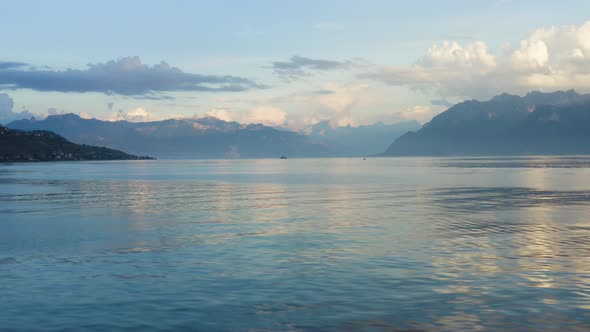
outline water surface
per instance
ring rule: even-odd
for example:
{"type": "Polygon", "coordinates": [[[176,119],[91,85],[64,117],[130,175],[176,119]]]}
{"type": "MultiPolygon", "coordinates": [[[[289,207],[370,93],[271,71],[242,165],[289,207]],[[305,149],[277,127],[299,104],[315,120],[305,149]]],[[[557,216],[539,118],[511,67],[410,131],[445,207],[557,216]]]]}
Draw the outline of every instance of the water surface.
{"type": "Polygon", "coordinates": [[[585,331],[590,330],[590,157],[530,157],[522,158],[419,158],[160,161],[0,164],[0,331],[126,330],[289,331],[363,331],[552,330],[585,331]]]}

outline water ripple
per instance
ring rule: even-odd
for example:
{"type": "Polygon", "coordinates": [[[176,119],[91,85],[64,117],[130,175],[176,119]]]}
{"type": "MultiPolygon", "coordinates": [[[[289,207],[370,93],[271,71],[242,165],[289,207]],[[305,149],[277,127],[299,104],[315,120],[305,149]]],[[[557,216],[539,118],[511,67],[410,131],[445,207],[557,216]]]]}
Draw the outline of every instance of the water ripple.
{"type": "Polygon", "coordinates": [[[430,331],[505,330],[533,331],[550,330],[587,331],[590,324],[590,191],[586,158],[528,158],[504,159],[386,159],[358,161],[348,159],[269,161],[159,161],[152,163],[81,163],[0,165],[0,282],[0,320],[5,330],[111,330],[328,331],[430,331]]]}

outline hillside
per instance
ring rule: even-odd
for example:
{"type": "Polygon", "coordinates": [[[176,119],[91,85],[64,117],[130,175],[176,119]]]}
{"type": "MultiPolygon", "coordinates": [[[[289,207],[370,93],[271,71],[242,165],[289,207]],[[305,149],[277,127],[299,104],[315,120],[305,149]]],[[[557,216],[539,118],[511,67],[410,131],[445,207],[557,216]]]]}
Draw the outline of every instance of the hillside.
{"type": "Polygon", "coordinates": [[[435,117],[416,132],[409,132],[395,140],[383,155],[394,156],[441,156],[464,155],[523,155],[586,154],[590,152],[590,95],[583,95],[570,90],[551,93],[531,92],[522,97],[506,94],[495,97],[488,101],[471,100],[460,103],[435,117]]]}
{"type": "Polygon", "coordinates": [[[121,160],[152,159],[148,157],[140,157],[132,155],[116,150],[100,147],[75,144],[56,134],[48,131],[30,131],[12,130],[0,125],[0,162],[36,161],[97,160],[121,160]]]}

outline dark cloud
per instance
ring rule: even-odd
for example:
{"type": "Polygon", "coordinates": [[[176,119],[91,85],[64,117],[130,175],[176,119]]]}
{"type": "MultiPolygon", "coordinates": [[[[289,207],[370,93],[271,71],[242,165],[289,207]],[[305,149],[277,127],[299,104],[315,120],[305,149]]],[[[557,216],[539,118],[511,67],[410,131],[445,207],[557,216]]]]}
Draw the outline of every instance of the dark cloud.
{"type": "Polygon", "coordinates": [[[187,91],[229,92],[263,88],[264,86],[245,78],[233,76],[204,75],[187,73],[164,62],[151,66],[142,63],[139,57],[127,57],[114,60],[105,63],[89,64],[87,69],[52,70],[32,68],[22,68],[17,62],[10,66],[0,67],[0,85],[7,89],[30,89],[38,91],[73,92],[94,92],[135,96],[148,96],[156,92],[187,91]]]}
{"type": "Polygon", "coordinates": [[[27,64],[25,63],[20,62],[4,61],[0,61],[0,70],[5,69],[11,68],[15,68],[27,66],[27,64]]]}
{"type": "Polygon", "coordinates": [[[173,100],[177,99],[173,96],[165,95],[148,94],[143,95],[134,97],[137,99],[152,100],[173,100]]]}
{"type": "Polygon", "coordinates": [[[277,61],[272,63],[272,67],[275,73],[285,79],[289,80],[293,80],[312,75],[311,71],[325,71],[350,68],[349,67],[353,64],[349,61],[342,62],[338,61],[319,59],[314,59],[298,56],[293,56],[287,61],[277,61]]]}
{"type": "Polygon", "coordinates": [[[333,94],[334,92],[333,90],[323,89],[319,89],[321,90],[317,90],[313,91],[313,94],[318,95],[324,95],[333,94]]]}
{"type": "Polygon", "coordinates": [[[18,120],[26,118],[30,118],[34,116],[32,113],[25,109],[19,112],[13,112],[14,103],[11,97],[5,93],[0,93],[0,123],[6,124],[14,120],[18,120]]]}

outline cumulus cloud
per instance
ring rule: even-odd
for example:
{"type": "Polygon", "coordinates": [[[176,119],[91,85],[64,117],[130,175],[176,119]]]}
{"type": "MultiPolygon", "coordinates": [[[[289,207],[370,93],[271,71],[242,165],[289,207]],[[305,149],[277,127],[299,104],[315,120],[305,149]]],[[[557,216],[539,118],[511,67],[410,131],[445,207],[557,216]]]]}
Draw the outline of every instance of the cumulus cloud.
{"type": "MultiPolygon", "coordinates": [[[[220,107],[209,110],[205,115],[214,116],[223,120],[244,123],[261,122],[268,125],[285,127],[293,130],[304,131],[312,125],[326,121],[333,127],[352,125],[370,124],[380,121],[387,123],[403,121],[407,119],[399,115],[400,111],[407,109],[407,104],[396,106],[390,102],[396,99],[389,88],[375,84],[371,85],[364,82],[328,82],[311,87],[306,91],[270,96],[243,97],[239,99],[218,99],[220,107]]],[[[435,111],[440,108],[432,107],[435,111]]]]}
{"type": "Polygon", "coordinates": [[[261,123],[268,126],[280,126],[284,125],[287,119],[287,115],[284,111],[277,107],[266,105],[261,105],[253,108],[246,112],[245,118],[244,122],[249,123],[261,123]]]}
{"type": "Polygon", "coordinates": [[[227,122],[236,121],[236,116],[229,111],[225,109],[221,108],[217,108],[212,110],[211,110],[204,115],[209,116],[211,116],[227,122]]]}
{"type": "Polygon", "coordinates": [[[134,122],[138,122],[149,121],[152,115],[143,108],[140,107],[130,110],[124,114],[126,120],[129,121],[134,122]]]}
{"type": "Polygon", "coordinates": [[[4,93],[0,93],[0,123],[5,124],[14,120],[18,120],[26,118],[30,118],[34,116],[32,113],[27,110],[23,110],[19,112],[16,112],[13,110],[14,106],[14,102],[12,98],[8,94],[4,93]]]}
{"type": "Polygon", "coordinates": [[[331,123],[336,126],[345,126],[354,123],[352,116],[352,111],[360,101],[360,96],[362,92],[368,89],[368,85],[366,84],[343,85],[331,83],[324,86],[325,90],[331,91],[331,93],[322,94],[315,97],[315,101],[319,104],[320,108],[315,115],[318,120],[330,120],[331,123]]]}
{"type": "Polygon", "coordinates": [[[117,94],[153,98],[158,98],[157,93],[176,91],[202,91],[215,92],[224,91],[228,92],[255,89],[264,87],[251,80],[235,76],[222,76],[187,73],[164,62],[150,66],[142,63],[140,57],[125,57],[104,63],[91,64],[85,69],[52,70],[29,68],[24,68],[18,63],[10,63],[4,62],[4,66],[0,65],[0,86],[9,89],[30,89],[38,91],[73,92],[96,92],[108,94],[117,94]]]}
{"type": "Polygon", "coordinates": [[[495,56],[491,54],[484,43],[478,42],[463,46],[456,42],[445,42],[433,46],[428,50],[426,55],[421,58],[414,64],[409,66],[389,67],[378,68],[370,72],[362,74],[359,76],[381,81],[387,84],[397,86],[408,85],[416,89],[425,90],[437,89],[444,96],[458,94],[462,96],[468,96],[474,94],[472,90],[480,88],[485,77],[493,73],[498,65],[495,56]]]}
{"type": "Polygon", "coordinates": [[[590,90],[590,21],[578,26],[561,26],[543,27],[532,32],[515,47],[505,44],[503,54],[492,53],[484,42],[475,42],[463,45],[457,42],[444,42],[432,46],[425,55],[410,66],[394,66],[378,68],[359,75],[363,78],[378,80],[390,85],[407,86],[421,90],[436,91],[443,97],[464,97],[485,98],[502,92],[521,93],[532,90],[550,90],[575,88],[581,90],[590,90]]]}
{"type": "Polygon", "coordinates": [[[295,80],[307,76],[311,76],[314,71],[328,71],[348,68],[352,66],[352,62],[348,61],[343,62],[331,60],[319,59],[315,59],[299,56],[293,56],[287,61],[276,61],[271,64],[275,74],[286,80],[295,80]]]}
{"type": "Polygon", "coordinates": [[[105,120],[110,121],[118,121],[141,122],[145,122],[152,121],[156,120],[153,115],[142,107],[140,107],[125,111],[120,109],[115,113],[113,113],[105,118],[105,120]]]}
{"type": "Polygon", "coordinates": [[[366,120],[366,110],[369,109],[379,102],[381,97],[372,90],[368,84],[360,84],[350,83],[346,84],[338,83],[327,83],[322,85],[320,89],[275,98],[268,103],[286,109],[290,109],[286,121],[289,128],[298,130],[302,130],[309,126],[322,121],[329,121],[332,126],[337,126],[356,125],[366,120]],[[295,111],[305,109],[306,112],[295,111]]]}

